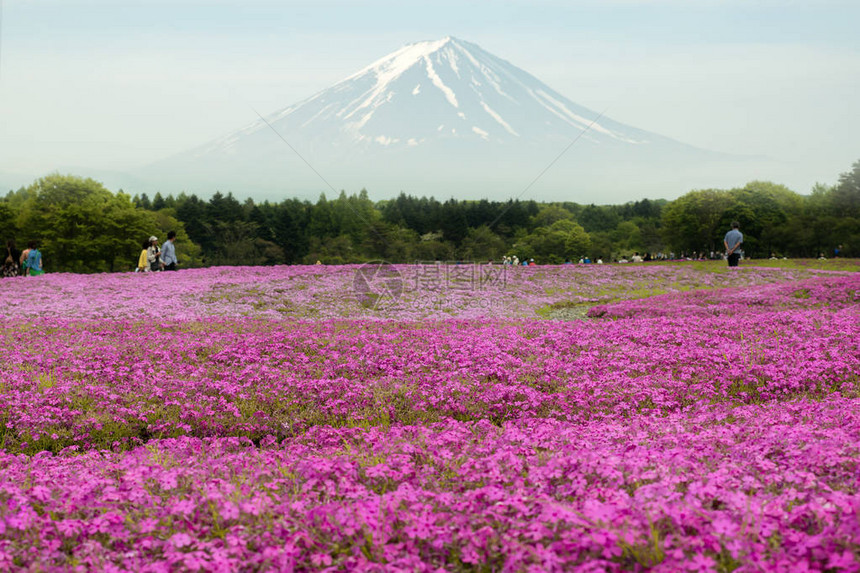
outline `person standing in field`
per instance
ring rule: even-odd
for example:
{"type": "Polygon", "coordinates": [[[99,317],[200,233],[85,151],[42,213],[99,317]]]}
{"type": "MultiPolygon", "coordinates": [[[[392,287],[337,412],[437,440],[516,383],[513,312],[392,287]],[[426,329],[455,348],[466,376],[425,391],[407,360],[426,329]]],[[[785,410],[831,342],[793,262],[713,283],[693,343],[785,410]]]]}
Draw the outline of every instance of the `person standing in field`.
{"type": "Polygon", "coordinates": [[[167,241],[165,242],[161,251],[161,268],[164,270],[175,271],[178,263],[178,260],[176,256],[174,243],[176,236],[176,231],[169,231],[167,237],[167,241]]]}
{"type": "Polygon", "coordinates": [[[161,257],[161,251],[158,245],[158,239],[154,236],[150,236],[147,248],[147,259],[149,267],[148,270],[152,271],[156,271],[160,270],[161,264],[160,255],[161,257]]]}
{"type": "Polygon", "coordinates": [[[42,259],[41,252],[38,250],[36,241],[30,241],[28,245],[29,246],[27,258],[27,262],[28,272],[30,276],[36,276],[44,274],[44,271],[42,265],[42,259]]]}
{"type": "Polygon", "coordinates": [[[739,222],[733,221],[731,224],[731,229],[726,234],[724,238],[724,243],[729,267],[737,267],[740,257],[740,248],[743,242],[743,235],[739,230],[739,222]]]}

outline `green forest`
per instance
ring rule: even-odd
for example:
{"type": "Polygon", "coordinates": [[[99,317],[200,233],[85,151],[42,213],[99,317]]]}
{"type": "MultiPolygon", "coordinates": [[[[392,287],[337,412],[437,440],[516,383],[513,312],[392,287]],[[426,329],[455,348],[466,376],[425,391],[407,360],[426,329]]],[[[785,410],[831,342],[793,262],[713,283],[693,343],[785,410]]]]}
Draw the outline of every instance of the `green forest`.
{"type": "Polygon", "coordinates": [[[47,272],[126,272],[134,269],[143,243],[151,234],[163,241],[169,229],[177,232],[176,248],[182,268],[219,265],[336,264],[383,260],[391,262],[499,260],[506,255],[535,260],[539,264],[556,264],[586,256],[608,262],[637,252],[676,257],[694,257],[722,252],[722,238],[733,220],[738,220],[745,236],[744,251],[746,258],[832,256],[837,248],[844,257],[860,257],[860,160],[832,186],[818,184],[806,195],[768,181],[753,181],[741,188],[693,190],[672,201],[644,199],[619,205],[584,205],[573,202],[502,201],[419,198],[403,193],[392,199],[373,202],[365,191],[355,194],[340,193],[335,199],[321,195],[316,202],[286,199],[278,203],[236,199],[231,193],[216,192],[208,199],[185,193],[153,196],[112,192],[93,179],[57,174],[49,175],[24,188],[9,191],[0,201],[0,227],[4,240],[15,240],[20,248],[32,239],[38,242],[47,272]]]}

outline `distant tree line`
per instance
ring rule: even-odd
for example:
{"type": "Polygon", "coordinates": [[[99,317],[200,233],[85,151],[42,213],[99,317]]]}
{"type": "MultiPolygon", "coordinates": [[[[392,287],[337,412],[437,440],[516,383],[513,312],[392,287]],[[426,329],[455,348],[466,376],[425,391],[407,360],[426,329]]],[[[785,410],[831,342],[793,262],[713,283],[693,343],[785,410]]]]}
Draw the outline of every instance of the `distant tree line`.
{"type": "Polygon", "coordinates": [[[692,191],[673,201],[644,199],[619,205],[583,205],[571,202],[502,201],[420,198],[402,193],[394,199],[372,202],[365,191],[330,199],[323,195],[315,202],[287,199],[281,202],[238,200],[230,193],[216,192],[209,200],[181,192],[178,196],[114,194],[97,181],[55,173],[0,198],[0,227],[5,237],[23,244],[34,239],[39,242],[48,271],[97,272],[130,270],[135,264],[143,241],[153,233],[163,240],[169,230],[177,231],[177,248],[182,266],[304,264],[320,261],[331,264],[384,260],[395,262],[446,260],[498,260],[507,254],[552,264],[587,256],[608,261],[634,252],[685,255],[721,253],[722,239],[732,220],[738,220],[745,235],[744,252],[749,257],[803,257],[830,256],[839,245],[844,256],[860,257],[860,160],[832,186],[816,185],[810,195],[800,195],[781,185],[757,180],[735,190],[708,189],[692,191]]]}

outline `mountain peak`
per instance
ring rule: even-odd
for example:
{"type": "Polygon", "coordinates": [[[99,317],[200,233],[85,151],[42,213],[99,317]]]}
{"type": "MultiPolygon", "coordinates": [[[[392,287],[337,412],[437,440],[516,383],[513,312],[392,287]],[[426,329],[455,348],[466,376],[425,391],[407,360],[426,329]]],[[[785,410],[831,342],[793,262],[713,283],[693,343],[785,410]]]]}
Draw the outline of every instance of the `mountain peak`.
{"type": "Polygon", "coordinates": [[[555,137],[571,138],[588,131],[616,141],[639,143],[641,138],[631,130],[607,128],[611,121],[596,122],[597,114],[571,102],[526,72],[470,43],[451,36],[440,39],[410,43],[374,62],[326,90],[297,105],[271,115],[267,122],[279,122],[293,116],[303,131],[313,132],[312,137],[331,137],[330,128],[336,128],[354,144],[417,146],[429,141],[452,137],[501,142],[515,138],[544,138],[548,131],[555,137]]]}
{"type": "Polygon", "coordinates": [[[345,79],[344,82],[350,81],[369,73],[374,73],[384,80],[394,79],[411,67],[435,55],[437,60],[446,56],[450,58],[454,49],[464,50],[459,40],[450,36],[437,40],[426,40],[407,44],[395,51],[379,59],[345,79]],[[446,47],[449,53],[445,54],[446,47]]]}
{"type": "MultiPolygon", "coordinates": [[[[285,186],[285,151],[271,132],[276,131],[296,153],[323,172],[339,176],[345,185],[392,190],[432,191],[442,179],[453,185],[487,186],[490,180],[496,185],[529,176],[576,142],[576,160],[565,173],[562,162],[554,162],[553,173],[557,173],[556,189],[567,189],[576,178],[576,185],[605,189],[622,170],[644,175],[646,169],[666,164],[666,156],[686,168],[707,153],[652,133],[621,124],[571,101],[527,72],[469,42],[448,36],[405,45],[312,97],[274,113],[246,127],[166,162],[183,172],[212,174],[219,181],[255,181],[264,176],[269,185],[285,186]]],[[[307,187],[320,183],[300,169],[288,171],[291,184],[307,187]]],[[[677,179],[676,170],[665,170],[663,178],[677,179]]],[[[542,176],[542,184],[549,184],[553,174],[542,176]]]]}

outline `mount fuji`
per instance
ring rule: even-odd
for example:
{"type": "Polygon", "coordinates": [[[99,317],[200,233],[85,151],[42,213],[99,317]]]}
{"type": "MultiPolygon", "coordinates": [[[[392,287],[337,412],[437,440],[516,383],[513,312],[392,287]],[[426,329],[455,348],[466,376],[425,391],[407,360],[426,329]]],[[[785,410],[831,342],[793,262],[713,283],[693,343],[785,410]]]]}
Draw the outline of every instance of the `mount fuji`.
{"type": "Polygon", "coordinates": [[[160,183],[159,188],[185,189],[196,192],[233,191],[240,195],[280,199],[292,196],[314,198],[321,192],[367,190],[373,198],[391,197],[402,191],[415,195],[445,197],[507,199],[529,191],[525,198],[607,203],[650,197],[677,196],[696,186],[714,186],[727,180],[736,185],[737,167],[749,172],[751,159],[706,151],[618,122],[575,103],[525,71],[471,43],[448,36],[440,40],[412,43],[382,58],[349,77],[303,101],[260,118],[245,127],[189,151],[148,166],[137,174],[139,178],[160,183]]]}

